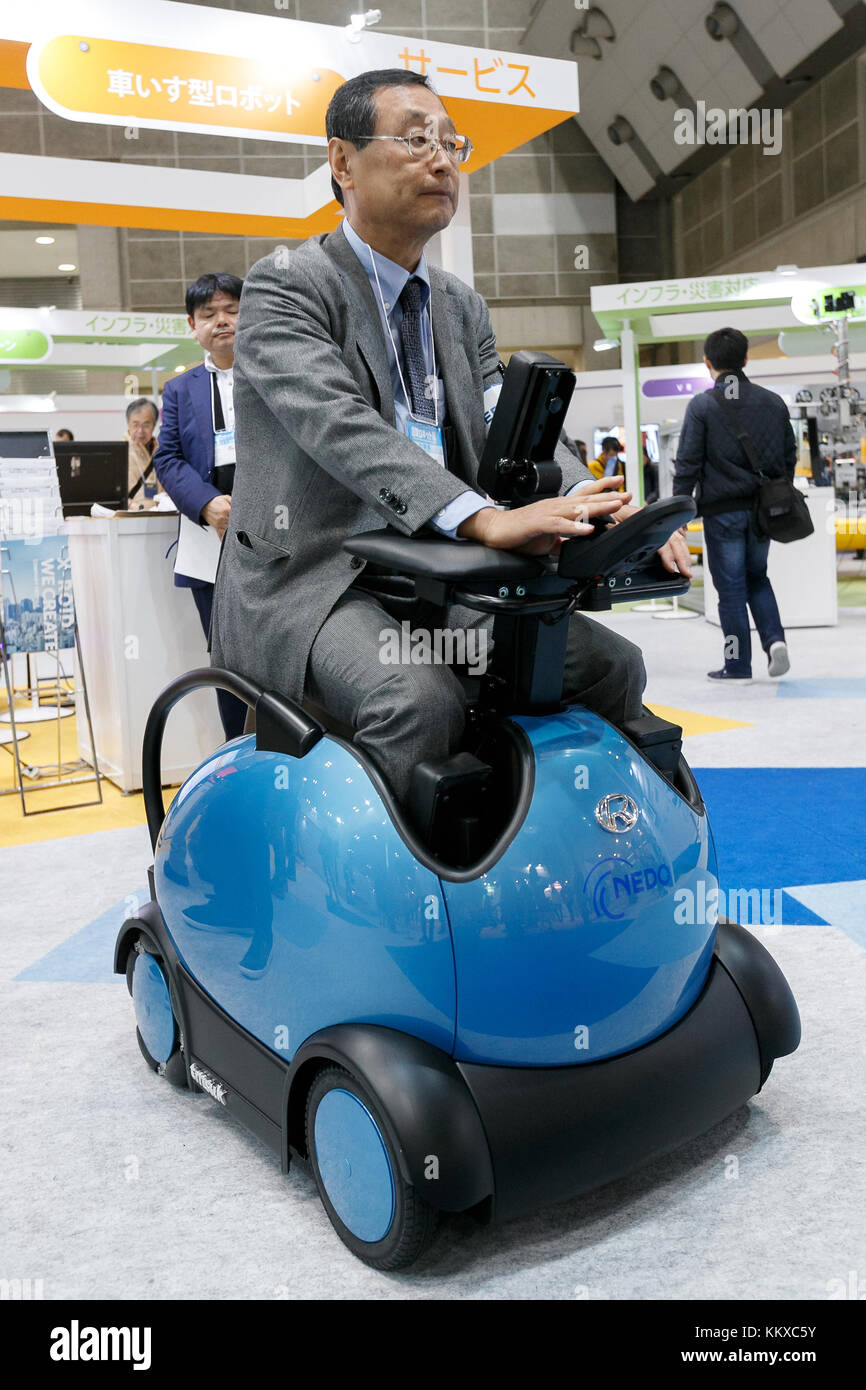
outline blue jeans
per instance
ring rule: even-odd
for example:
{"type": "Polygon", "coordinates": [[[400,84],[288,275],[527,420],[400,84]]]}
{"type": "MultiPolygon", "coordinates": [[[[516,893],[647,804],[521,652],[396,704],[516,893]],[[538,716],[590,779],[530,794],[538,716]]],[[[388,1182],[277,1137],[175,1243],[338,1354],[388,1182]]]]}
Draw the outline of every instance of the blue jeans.
{"type": "Polygon", "coordinates": [[[704,518],[703,528],[707,563],[718,594],[719,619],[725,638],[725,669],[732,675],[751,676],[751,641],[747,607],[751,610],[764,650],[768,652],[772,643],[786,640],[776,600],[766,570],[770,541],[758,539],[750,510],[743,510],[704,518]]]}

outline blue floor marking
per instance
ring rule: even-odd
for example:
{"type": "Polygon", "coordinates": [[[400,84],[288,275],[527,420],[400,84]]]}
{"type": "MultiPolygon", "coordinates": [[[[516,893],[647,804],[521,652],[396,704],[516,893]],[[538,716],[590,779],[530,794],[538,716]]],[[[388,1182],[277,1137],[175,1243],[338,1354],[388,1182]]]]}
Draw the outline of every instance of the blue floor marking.
{"type": "Polygon", "coordinates": [[[776,688],[778,698],[832,699],[866,699],[866,678],[823,678],[787,679],[779,681],[776,688]]]}
{"type": "MultiPolygon", "coordinates": [[[[706,803],[718,853],[721,886],[724,891],[791,889],[782,896],[782,922],[786,925],[816,925],[827,921],[811,909],[796,898],[796,887],[806,884],[832,886],[866,879],[866,854],[858,810],[866,804],[866,768],[695,768],[695,775],[706,803]]],[[[150,897],[146,887],[121,900],[15,977],[19,982],[120,982],[112,970],[114,942],[119,928],[134,906],[133,898],[143,905],[150,897]]],[[[832,923],[866,949],[866,903],[860,920],[859,899],[845,913],[846,920],[832,923]]]]}
{"type": "MultiPolygon", "coordinates": [[[[717,848],[721,886],[727,894],[731,889],[794,889],[799,885],[853,881],[866,878],[866,850],[857,808],[866,804],[866,768],[715,768],[693,769],[705,800],[717,848]]],[[[808,925],[823,919],[788,895],[783,899],[783,923],[808,925]]]]}
{"type": "Polygon", "coordinates": [[[101,983],[120,982],[123,977],[113,974],[114,943],[121,925],[134,908],[133,898],[142,906],[150,900],[149,890],[146,886],[122,899],[13,978],[20,982],[72,982],[101,983]]]}

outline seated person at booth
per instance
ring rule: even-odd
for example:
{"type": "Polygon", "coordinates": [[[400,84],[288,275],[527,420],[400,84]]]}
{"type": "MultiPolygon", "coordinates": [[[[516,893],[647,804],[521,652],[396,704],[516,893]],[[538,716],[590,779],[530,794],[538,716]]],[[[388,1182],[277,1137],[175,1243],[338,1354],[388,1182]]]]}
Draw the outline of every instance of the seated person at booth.
{"type": "Polygon", "coordinates": [[[126,418],[128,446],[128,504],[131,510],[152,509],[156,504],[158,493],[162,490],[154,466],[154,456],[159,445],[155,432],[159,417],[158,407],[149,398],[138,398],[131,401],[126,408],[126,418]]]}
{"type": "MultiPolygon", "coordinates": [[[[465,690],[449,665],[383,664],[382,643],[396,621],[364,571],[364,561],[342,550],[344,539],[389,524],[406,537],[428,528],[446,536],[540,555],[559,548],[560,538],[590,534],[593,519],[630,514],[627,494],[611,495],[611,480],[597,480],[561,442],[556,451],[566,494],[509,511],[496,508],[474,485],[485,440],[485,412],[493,408],[502,377],[486,302],[454,275],[428,265],[423,247],[456,214],[460,166],[469,149],[429,82],[417,72],[396,69],[362,74],[338,87],[325,116],[333,190],[347,214],[336,232],[314,236],[293,252],[281,247],[254,266],[244,285],[236,345],[235,394],[238,470],[215,594],[212,633],[212,660],[300,703],[306,698],[355,731],[354,742],[378,765],[399,801],[405,801],[413,767],[457,752],[465,725],[465,690]]],[[[616,723],[641,716],[645,673],[640,650],[579,611],[571,615],[563,693],[616,723]]],[[[492,620],[453,607],[449,611],[418,601],[412,626],[464,628],[492,620]]],[[[690,574],[689,554],[678,535],[660,552],[669,571],[690,574]]]]}

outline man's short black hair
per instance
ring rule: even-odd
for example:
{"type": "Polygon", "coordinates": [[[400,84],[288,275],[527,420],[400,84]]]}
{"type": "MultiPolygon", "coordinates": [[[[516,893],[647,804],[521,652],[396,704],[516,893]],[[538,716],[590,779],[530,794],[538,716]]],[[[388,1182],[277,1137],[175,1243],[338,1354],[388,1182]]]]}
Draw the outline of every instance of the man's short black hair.
{"type": "Polygon", "coordinates": [[[709,334],[704,343],[704,355],[716,371],[739,371],[744,367],[748,351],[748,339],[741,331],[730,327],[726,327],[709,334]]]}
{"type": "Polygon", "coordinates": [[[611,436],[603,438],[601,446],[602,451],[612,449],[619,453],[622,447],[618,438],[611,436]]]}
{"type": "MultiPolygon", "coordinates": [[[[425,76],[412,70],[392,68],[361,73],[345,82],[334,92],[326,113],[326,134],[328,139],[337,138],[348,141],[361,151],[369,144],[369,136],[375,132],[376,113],[374,97],[377,91],[384,88],[414,85],[422,85],[435,94],[435,89],[425,76]]],[[[332,175],[331,185],[335,197],[340,204],[344,205],[342,190],[332,175]]]]}
{"type": "Polygon", "coordinates": [[[196,308],[202,307],[212,299],[215,294],[221,292],[239,301],[244,281],[236,275],[224,273],[208,273],[201,276],[188,287],[185,298],[187,317],[194,318],[196,308]]]}
{"type": "Polygon", "coordinates": [[[148,406],[153,413],[154,425],[158,422],[159,416],[159,412],[158,408],[153,401],[147,398],[136,398],[130,402],[126,409],[126,420],[128,422],[132,414],[137,410],[143,406],[148,406]]]}

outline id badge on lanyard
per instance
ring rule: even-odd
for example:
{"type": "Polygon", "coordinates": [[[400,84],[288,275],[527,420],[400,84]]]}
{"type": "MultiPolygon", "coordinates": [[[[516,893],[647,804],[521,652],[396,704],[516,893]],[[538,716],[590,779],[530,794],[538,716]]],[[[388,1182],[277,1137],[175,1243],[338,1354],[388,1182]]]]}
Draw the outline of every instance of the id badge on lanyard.
{"type": "Polygon", "coordinates": [[[446,463],[444,441],[442,428],[434,423],[417,421],[410,416],[407,420],[406,427],[408,438],[421,447],[425,453],[444,468],[446,463]]]}
{"type": "Polygon", "coordinates": [[[236,463],[235,446],[235,431],[233,428],[214,431],[214,468],[236,463]]]}

